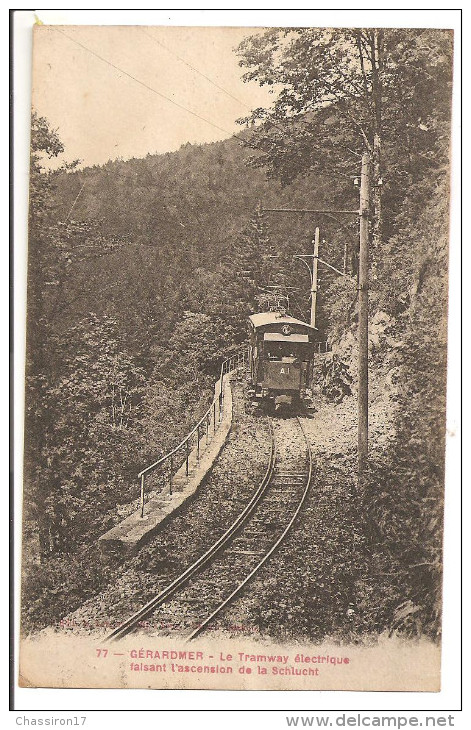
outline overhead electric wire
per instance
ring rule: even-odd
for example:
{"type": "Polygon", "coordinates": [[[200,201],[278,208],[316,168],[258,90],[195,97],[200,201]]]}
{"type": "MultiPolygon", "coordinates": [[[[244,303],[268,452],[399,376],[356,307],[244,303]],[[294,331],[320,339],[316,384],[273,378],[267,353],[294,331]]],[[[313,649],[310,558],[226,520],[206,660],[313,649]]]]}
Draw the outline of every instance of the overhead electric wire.
{"type": "MultiPolygon", "coordinates": [[[[150,86],[132,74],[128,72],[102,56],[81,42],[69,35],[59,28],[52,25],[48,27],[61,34],[77,45],[117,71],[123,74],[138,84],[182,110],[201,120],[229,136],[227,141],[231,141],[235,142],[240,146],[255,150],[260,149],[256,144],[247,141],[226,129],[172,99],[156,89],[150,86]]],[[[279,127],[275,123],[274,127],[279,127]]]]}
{"type": "MultiPolygon", "coordinates": [[[[211,121],[172,99],[156,89],[150,86],[136,77],[94,51],[84,44],[70,36],[59,28],[52,25],[48,27],[63,35],[71,41],[97,58],[117,71],[123,74],[148,90],[172,104],[178,108],[183,110],[213,127],[229,135],[228,141],[232,141],[243,147],[251,149],[259,149],[258,146],[239,137],[235,133],[230,131],[211,121]]],[[[276,127],[279,125],[273,125],[276,127]]]]}
{"type": "Polygon", "coordinates": [[[221,131],[233,138],[234,134],[186,107],[160,92],[110,61],[88,47],[84,44],[70,36],[59,28],[52,26],[48,26],[65,37],[117,71],[123,74],[148,90],[181,109],[221,131]]]}
{"type": "Polygon", "coordinates": [[[175,52],[169,48],[154,36],[146,31],[143,27],[138,26],[138,29],[142,31],[146,35],[168,52],[174,56],[188,67],[201,76],[218,89],[234,100],[242,106],[250,111],[252,110],[247,104],[243,102],[217,83],[212,79],[191,64],[175,52]]]}
{"type": "MultiPolygon", "coordinates": [[[[240,146],[255,150],[260,150],[261,148],[252,142],[249,142],[217,124],[172,99],[118,66],[91,49],[87,46],[69,35],[59,28],[52,25],[47,27],[59,33],[60,33],[74,43],[117,71],[123,74],[148,90],[172,104],[178,108],[188,113],[222,132],[230,136],[227,141],[236,142],[240,146]]],[[[245,104],[217,84],[215,82],[168,48],[154,37],[147,33],[145,34],[175,56],[184,63],[205,78],[216,87],[234,99],[248,108],[245,104]]],[[[276,123],[273,125],[275,129],[280,126],[276,123]]]]}

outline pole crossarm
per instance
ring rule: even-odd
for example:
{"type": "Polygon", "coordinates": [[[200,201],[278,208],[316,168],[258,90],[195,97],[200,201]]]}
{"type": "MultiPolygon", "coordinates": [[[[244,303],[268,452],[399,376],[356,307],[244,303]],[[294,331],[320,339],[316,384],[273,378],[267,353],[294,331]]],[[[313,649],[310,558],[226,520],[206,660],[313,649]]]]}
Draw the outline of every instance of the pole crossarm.
{"type": "Polygon", "coordinates": [[[342,276],[343,276],[347,275],[343,272],[342,272],[333,266],[319,258],[319,262],[323,264],[338,274],[342,276]]]}
{"type": "Polygon", "coordinates": [[[345,276],[346,274],[318,257],[311,254],[302,255],[293,255],[292,259],[293,258],[299,259],[303,261],[306,265],[311,273],[311,269],[307,263],[304,259],[312,259],[317,258],[319,262],[323,264],[341,276],[345,276]]]}
{"type": "Polygon", "coordinates": [[[354,210],[349,210],[341,209],[343,210],[325,209],[306,209],[284,208],[280,208],[272,209],[262,208],[262,212],[281,213],[302,213],[325,214],[327,215],[332,214],[339,214],[360,215],[360,211],[358,209],[354,210]]]}

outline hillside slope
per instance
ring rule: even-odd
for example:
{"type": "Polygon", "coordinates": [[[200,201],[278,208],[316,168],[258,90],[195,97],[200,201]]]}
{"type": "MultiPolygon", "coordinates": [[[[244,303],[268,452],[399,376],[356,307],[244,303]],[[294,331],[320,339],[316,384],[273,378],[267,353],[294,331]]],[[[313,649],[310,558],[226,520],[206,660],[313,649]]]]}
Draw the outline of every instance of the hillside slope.
{"type": "MultiPolygon", "coordinates": [[[[248,152],[233,140],[204,146],[185,146],[179,152],[55,175],[47,228],[40,220],[38,241],[49,254],[35,271],[40,316],[30,325],[25,498],[25,540],[38,554],[25,569],[24,595],[29,619],[36,626],[47,620],[49,594],[73,583],[79,595],[92,595],[105,578],[90,563],[90,550],[96,537],[114,522],[118,505],[136,498],[136,472],[177,441],[204,408],[223,354],[245,340],[245,316],[253,310],[260,287],[280,281],[295,288],[291,299],[293,314],[307,318],[309,282],[305,268],[290,257],[295,253],[310,253],[315,216],[263,214],[259,207],[357,207],[357,192],[350,179],[310,174],[285,187],[246,166],[248,152]],[[31,343],[42,337],[40,358],[31,343]],[[41,562],[42,578],[37,580],[37,562],[41,562]]],[[[389,222],[382,250],[375,252],[375,271],[370,290],[370,361],[372,429],[369,487],[366,495],[356,495],[357,509],[366,515],[364,537],[379,596],[371,611],[382,615],[378,625],[437,637],[439,633],[446,346],[447,170],[437,165],[406,185],[401,201],[396,194],[394,220],[389,222]]],[[[328,335],[333,347],[317,383],[319,396],[339,405],[328,413],[350,413],[353,427],[356,374],[356,277],[341,277],[322,269],[319,297],[320,336],[328,335]]],[[[322,257],[340,269],[347,252],[347,274],[356,249],[357,223],[322,219],[322,257]]],[[[352,451],[336,452],[338,472],[349,477],[342,488],[351,489],[352,451]]]]}

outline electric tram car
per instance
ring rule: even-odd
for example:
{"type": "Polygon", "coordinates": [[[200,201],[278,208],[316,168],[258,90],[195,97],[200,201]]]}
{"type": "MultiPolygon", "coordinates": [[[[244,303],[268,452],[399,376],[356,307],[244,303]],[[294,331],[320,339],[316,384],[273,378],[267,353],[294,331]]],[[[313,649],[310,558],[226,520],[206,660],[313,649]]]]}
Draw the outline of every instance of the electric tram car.
{"type": "Polygon", "coordinates": [[[302,403],[311,379],[314,344],[316,339],[317,328],[288,315],[277,312],[266,312],[250,315],[249,320],[249,359],[251,388],[249,393],[254,400],[260,402],[272,402],[276,407],[284,405],[296,406],[302,403]]]}

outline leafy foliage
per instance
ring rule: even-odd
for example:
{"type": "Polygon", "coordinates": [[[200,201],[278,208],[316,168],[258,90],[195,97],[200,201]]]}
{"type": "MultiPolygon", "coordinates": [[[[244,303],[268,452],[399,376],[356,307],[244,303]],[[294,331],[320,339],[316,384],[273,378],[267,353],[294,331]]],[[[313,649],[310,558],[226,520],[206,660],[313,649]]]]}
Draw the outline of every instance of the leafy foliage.
{"type": "Polygon", "coordinates": [[[248,69],[244,78],[270,86],[278,92],[271,108],[256,109],[251,116],[240,121],[258,123],[252,130],[249,142],[258,152],[250,159],[253,166],[266,166],[269,174],[288,184],[299,176],[314,171],[318,174],[335,174],[337,178],[331,202],[344,199],[349,191],[340,181],[358,174],[359,158],[363,150],[370,152],[373,171],[373,255],[380,261],[382,253],[374,250],[381,245],[384,226],[386,238],[391,232],[395,215],[404,199],[399,191],[445,162],[448,156],[445,140],[449,138],[449,115],[451,88],[451,53],[452,35],[445,31],[406,29],[334,29],[295,28],[291,29],[269,29],[264,34],[247,37],[239,47],[240,65],[248,69]]]}

